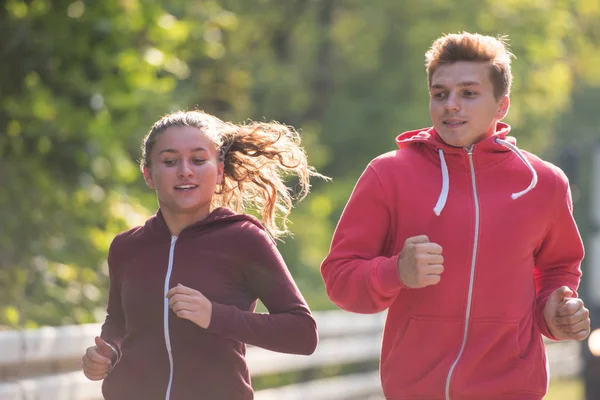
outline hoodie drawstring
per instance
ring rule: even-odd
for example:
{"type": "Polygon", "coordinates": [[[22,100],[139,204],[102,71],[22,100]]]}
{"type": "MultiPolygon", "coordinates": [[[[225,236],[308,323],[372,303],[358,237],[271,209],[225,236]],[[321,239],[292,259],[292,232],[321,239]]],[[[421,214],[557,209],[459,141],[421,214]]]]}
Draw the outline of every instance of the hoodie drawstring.
{"type": "Polygon", "coordinates": [[[433,210],[437,217],[439,216],[445,205],[447,200],[449,189],[449,177],[447,164],[446,164],[443,151],[442,149],[438,149],[438,152],[440,160],[442,173],[442,189],[436,205],[433,210]]]}
{"type": "MultiPolygon", "coordinates": [[[[499,144],[509,149],[515,153],[527,167],[531,171],[532,177],[529,187],[522,191],[511,194],[511,198],[514,200],[524,195],[535,188],[538,181],[538,177],[536,171],[520,150],[515,146],[509,142],[495,137],[494,141],[499,144]]],[[[447,200],[449,189],[449,178],[448,169],[442,149],[438,149],[441,166],[442,176],[442,188],[437,202],[433,210],[437,217],[439,216],[444,208],[447,200]]]]}
{"type": "Polygon", "coordinates": [[[537,173],[533,167],[518,148],[509,142],[498,138],[494,138],[495,142],[504,146],[508,148],[516,154],[523,162],[527,166],[530,171],[532,175],[531,183],[530,183],[529,187],[522,191],[517,193],[513,193],[511,196],[513,200],[518,198],[532,190],[537,185],[538,179],[537,173]]]}

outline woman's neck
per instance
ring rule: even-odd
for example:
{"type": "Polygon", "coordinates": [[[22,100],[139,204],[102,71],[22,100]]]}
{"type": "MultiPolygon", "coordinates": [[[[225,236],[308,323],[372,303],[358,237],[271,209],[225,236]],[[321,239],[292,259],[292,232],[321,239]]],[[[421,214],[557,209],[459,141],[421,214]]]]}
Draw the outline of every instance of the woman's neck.
{"type": "Polygon", "coordinates": [[[173,212],[169,210],[161,208],[161,211],[166,224],[172,236],[178,236],[183,230],[192,225],[196,223],[205,219],[209,214],[211,210],[203,210],[199,212],[191,213],[173,212]]]}

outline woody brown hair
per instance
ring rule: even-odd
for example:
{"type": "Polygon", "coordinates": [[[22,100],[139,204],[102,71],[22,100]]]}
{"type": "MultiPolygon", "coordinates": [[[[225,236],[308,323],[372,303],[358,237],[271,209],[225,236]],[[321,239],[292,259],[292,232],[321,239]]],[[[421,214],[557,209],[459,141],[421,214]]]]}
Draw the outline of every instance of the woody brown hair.
{"type": "Polygon", "coordinates": [[[495,37],[463,32],[455,34],[447,34],[434,41],[430,49],[425,54],[426,65],[429,87],[431,87],[432,75],[439,66],[454,63],[460,61],[468,61],[486,63],[490,64],[490,79],[493,85],[496,99],[509,94],[512,81],[510,61],[515,56],[509,51],[506,36],[495,37]]]}
{"type": "Polygon", "coordinates": [[[217,186],[210,207],[226,206],[238,212],[243,212],[249,208],[258,211],[261,221],[274,239],[289,233],[287,226],[288,218],[293,206],[293,200],[302,200],[310,191],[310,176],[328,179],[309,166],[299,133],[292,127],[276,122],[267,123],[251,121],[245,124],[237,124],[225,122],[214,116],[199,110],[193,111],[179,111],[166,115],[156,122],[142,142],[142,157],[140,161],[140,168],[150,167],[150,155],[158,136],[172,126],[185,126],[194,127],[205,134],[213,143],[224,166],[223,181],[217,186]],[[291,176],[295,176],[298,184],[296,192],[289,188],[284,181],[291,176]]]}

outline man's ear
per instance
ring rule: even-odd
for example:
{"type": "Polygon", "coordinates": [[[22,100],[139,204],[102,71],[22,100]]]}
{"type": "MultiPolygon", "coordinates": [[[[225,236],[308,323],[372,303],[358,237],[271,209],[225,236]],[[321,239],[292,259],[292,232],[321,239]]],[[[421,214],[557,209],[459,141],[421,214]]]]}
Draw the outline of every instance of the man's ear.
{"type": "Polygon", "coordinates": [[[496,115],[496,119],[500,120],[504,118],[507,114],[510,106],[510,100],[508,95],[503,95],[505,96],[502,96],[498,103],[499,106],[496,115]]]}
{"type": "Polygon", "coordinates": [[[155,185],[149,168],[145,166],[143,168],[143,173],[144,179],[147,185],[150,189],[155,189],[155,185]]]}

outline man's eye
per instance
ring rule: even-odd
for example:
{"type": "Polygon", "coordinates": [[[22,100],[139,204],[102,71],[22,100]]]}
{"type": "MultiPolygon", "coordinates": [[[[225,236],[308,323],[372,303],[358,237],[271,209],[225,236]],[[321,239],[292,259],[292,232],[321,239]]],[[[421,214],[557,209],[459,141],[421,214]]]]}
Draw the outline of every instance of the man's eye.
{"type": "Polygon", "coordinates": [[[433,93],[432,96],[434,99],[441,99],[445,98],[445,93],[441,92],[437,92],[439,93],[433,93]]]}
{"type": "Polygon", "coordinates": [[[466,97],[472,97],[476,95],[477,93],[473,91],[465,91],[464,94],[466,97]]]}

